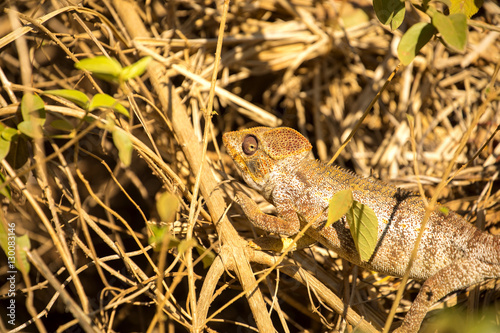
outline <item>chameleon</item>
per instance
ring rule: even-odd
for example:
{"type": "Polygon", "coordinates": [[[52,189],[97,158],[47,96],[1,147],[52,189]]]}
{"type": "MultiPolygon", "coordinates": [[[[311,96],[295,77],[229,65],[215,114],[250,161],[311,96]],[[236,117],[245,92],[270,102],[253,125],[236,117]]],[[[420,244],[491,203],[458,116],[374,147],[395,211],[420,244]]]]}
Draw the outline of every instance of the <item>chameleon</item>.
{"type": "MultiPolygon", "coordinates": [[[[312,221],[304,236],[310,238],[311,243],[318,242],[353,264],[370,270],[397,277],[402,277],[406,269],[426,211],[425,204],[418,193],[404,190],[371,177],[364,178],[338,166],[329,165],[315,159],[312,153],[312,146],[306,138],[293,129],[285,127],[276,128],[257,127],[223,134],[223,143],[246,183],[276,207],[277,216],[264,214],[252,199],[242,192],[236,194],[235,199],[251,223],[256,227],[266,231],[286,236],[296,235],[307,222],[312,221]],[[375,250],[368,261],[361,260],[350,232],[345,216],[326,227],[329,201],[335,193],[350,188],[355,200],[371,208],[378,219],[378,232],[375,250]]],[[[399,328],[394,332],[417,332],[430,306],[451,292],[463,289],[488,279],[500,277],[500,238],[476,228],[455,212],[437,209],[432,211],[425,227],[415,260],[409,273],[409,278],[425,281],[399,328]]]]}

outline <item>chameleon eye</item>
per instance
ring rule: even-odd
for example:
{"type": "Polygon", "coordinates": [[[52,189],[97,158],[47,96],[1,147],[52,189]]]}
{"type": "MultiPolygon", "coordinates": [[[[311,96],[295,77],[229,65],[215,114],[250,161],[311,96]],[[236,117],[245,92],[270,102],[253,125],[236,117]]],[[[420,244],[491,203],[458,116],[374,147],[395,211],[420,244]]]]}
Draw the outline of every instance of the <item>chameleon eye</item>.
{"type": "Polygon", "coordinates": [[[253,135],[250,134],[245,137],[242,144],[242,149],[245,154],[249,156],[253,155],[257,150],[258,148],[258,142],[257,138],[253,135]]]}

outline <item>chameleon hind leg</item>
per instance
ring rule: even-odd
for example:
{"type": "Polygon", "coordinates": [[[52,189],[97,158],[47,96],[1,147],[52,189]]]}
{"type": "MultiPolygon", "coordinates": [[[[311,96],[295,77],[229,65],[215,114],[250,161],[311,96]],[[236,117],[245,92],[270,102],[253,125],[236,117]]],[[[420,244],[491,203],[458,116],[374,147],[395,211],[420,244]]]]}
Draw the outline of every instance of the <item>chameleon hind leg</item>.
{"type": "Polygon", "coordinates": [[[452,292],[458,290],[463,289],[471,285],[481,282],[490,276],[492,271],[492,265],[475,258],[471,258],[463,257],[439,271],[434,275],[428,278],[421,288],[409,311],[405,317],[402,325],[393,332],[400,333],[409,333],[418,332],[421,324],[429,308],[440,299],[452,292]]]}

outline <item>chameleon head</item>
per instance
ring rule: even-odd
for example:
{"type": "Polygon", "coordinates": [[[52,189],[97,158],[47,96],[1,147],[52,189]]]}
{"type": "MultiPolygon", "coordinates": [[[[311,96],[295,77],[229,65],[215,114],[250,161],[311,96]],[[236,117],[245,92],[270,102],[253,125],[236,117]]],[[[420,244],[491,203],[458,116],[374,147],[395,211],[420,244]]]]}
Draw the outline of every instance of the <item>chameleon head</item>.
{"type": "Polygon", "coordinates": [[[247,184],[258,191],[263,191],[271,173],[277,172],[291,156],[293,161],[301,160],[302,158],[297,159],[296,155],[308,156],[312,147],[308,140],[298,132],[290,128],[283,127],[279,128],[256,127],[249,129],[225,133],[223,136],[223,143],[240,171],[247,184]]]}

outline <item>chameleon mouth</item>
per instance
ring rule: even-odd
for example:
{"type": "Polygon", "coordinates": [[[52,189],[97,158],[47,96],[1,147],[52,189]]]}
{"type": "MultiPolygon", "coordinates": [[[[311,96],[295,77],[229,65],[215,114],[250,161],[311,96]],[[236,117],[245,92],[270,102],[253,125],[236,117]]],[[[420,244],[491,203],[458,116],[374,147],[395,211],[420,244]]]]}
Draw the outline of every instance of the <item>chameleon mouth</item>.
{"type": "Polygon", "coordinates": [[[237,166],[240,171],[244,171],[246,166],[243,160],[239,154],[238,155],[238,150],[236,145],[234,144],[235,140],[234,139],[236,135],[237,137],[238,132],[227,132],[223,134],[222,139],[227,152],[231,157],[237,166]]]}
{"type": "Polygon", "coordinates": [[[235,151],[233,145],[229,142],[231,141],[230,138],[232,133],[235,133],[233,132],[225,132],[222,137],[223,143],[226,148],[227,152],[232,156],[230,157],[234,157],[235,153],[235,151]]]}

